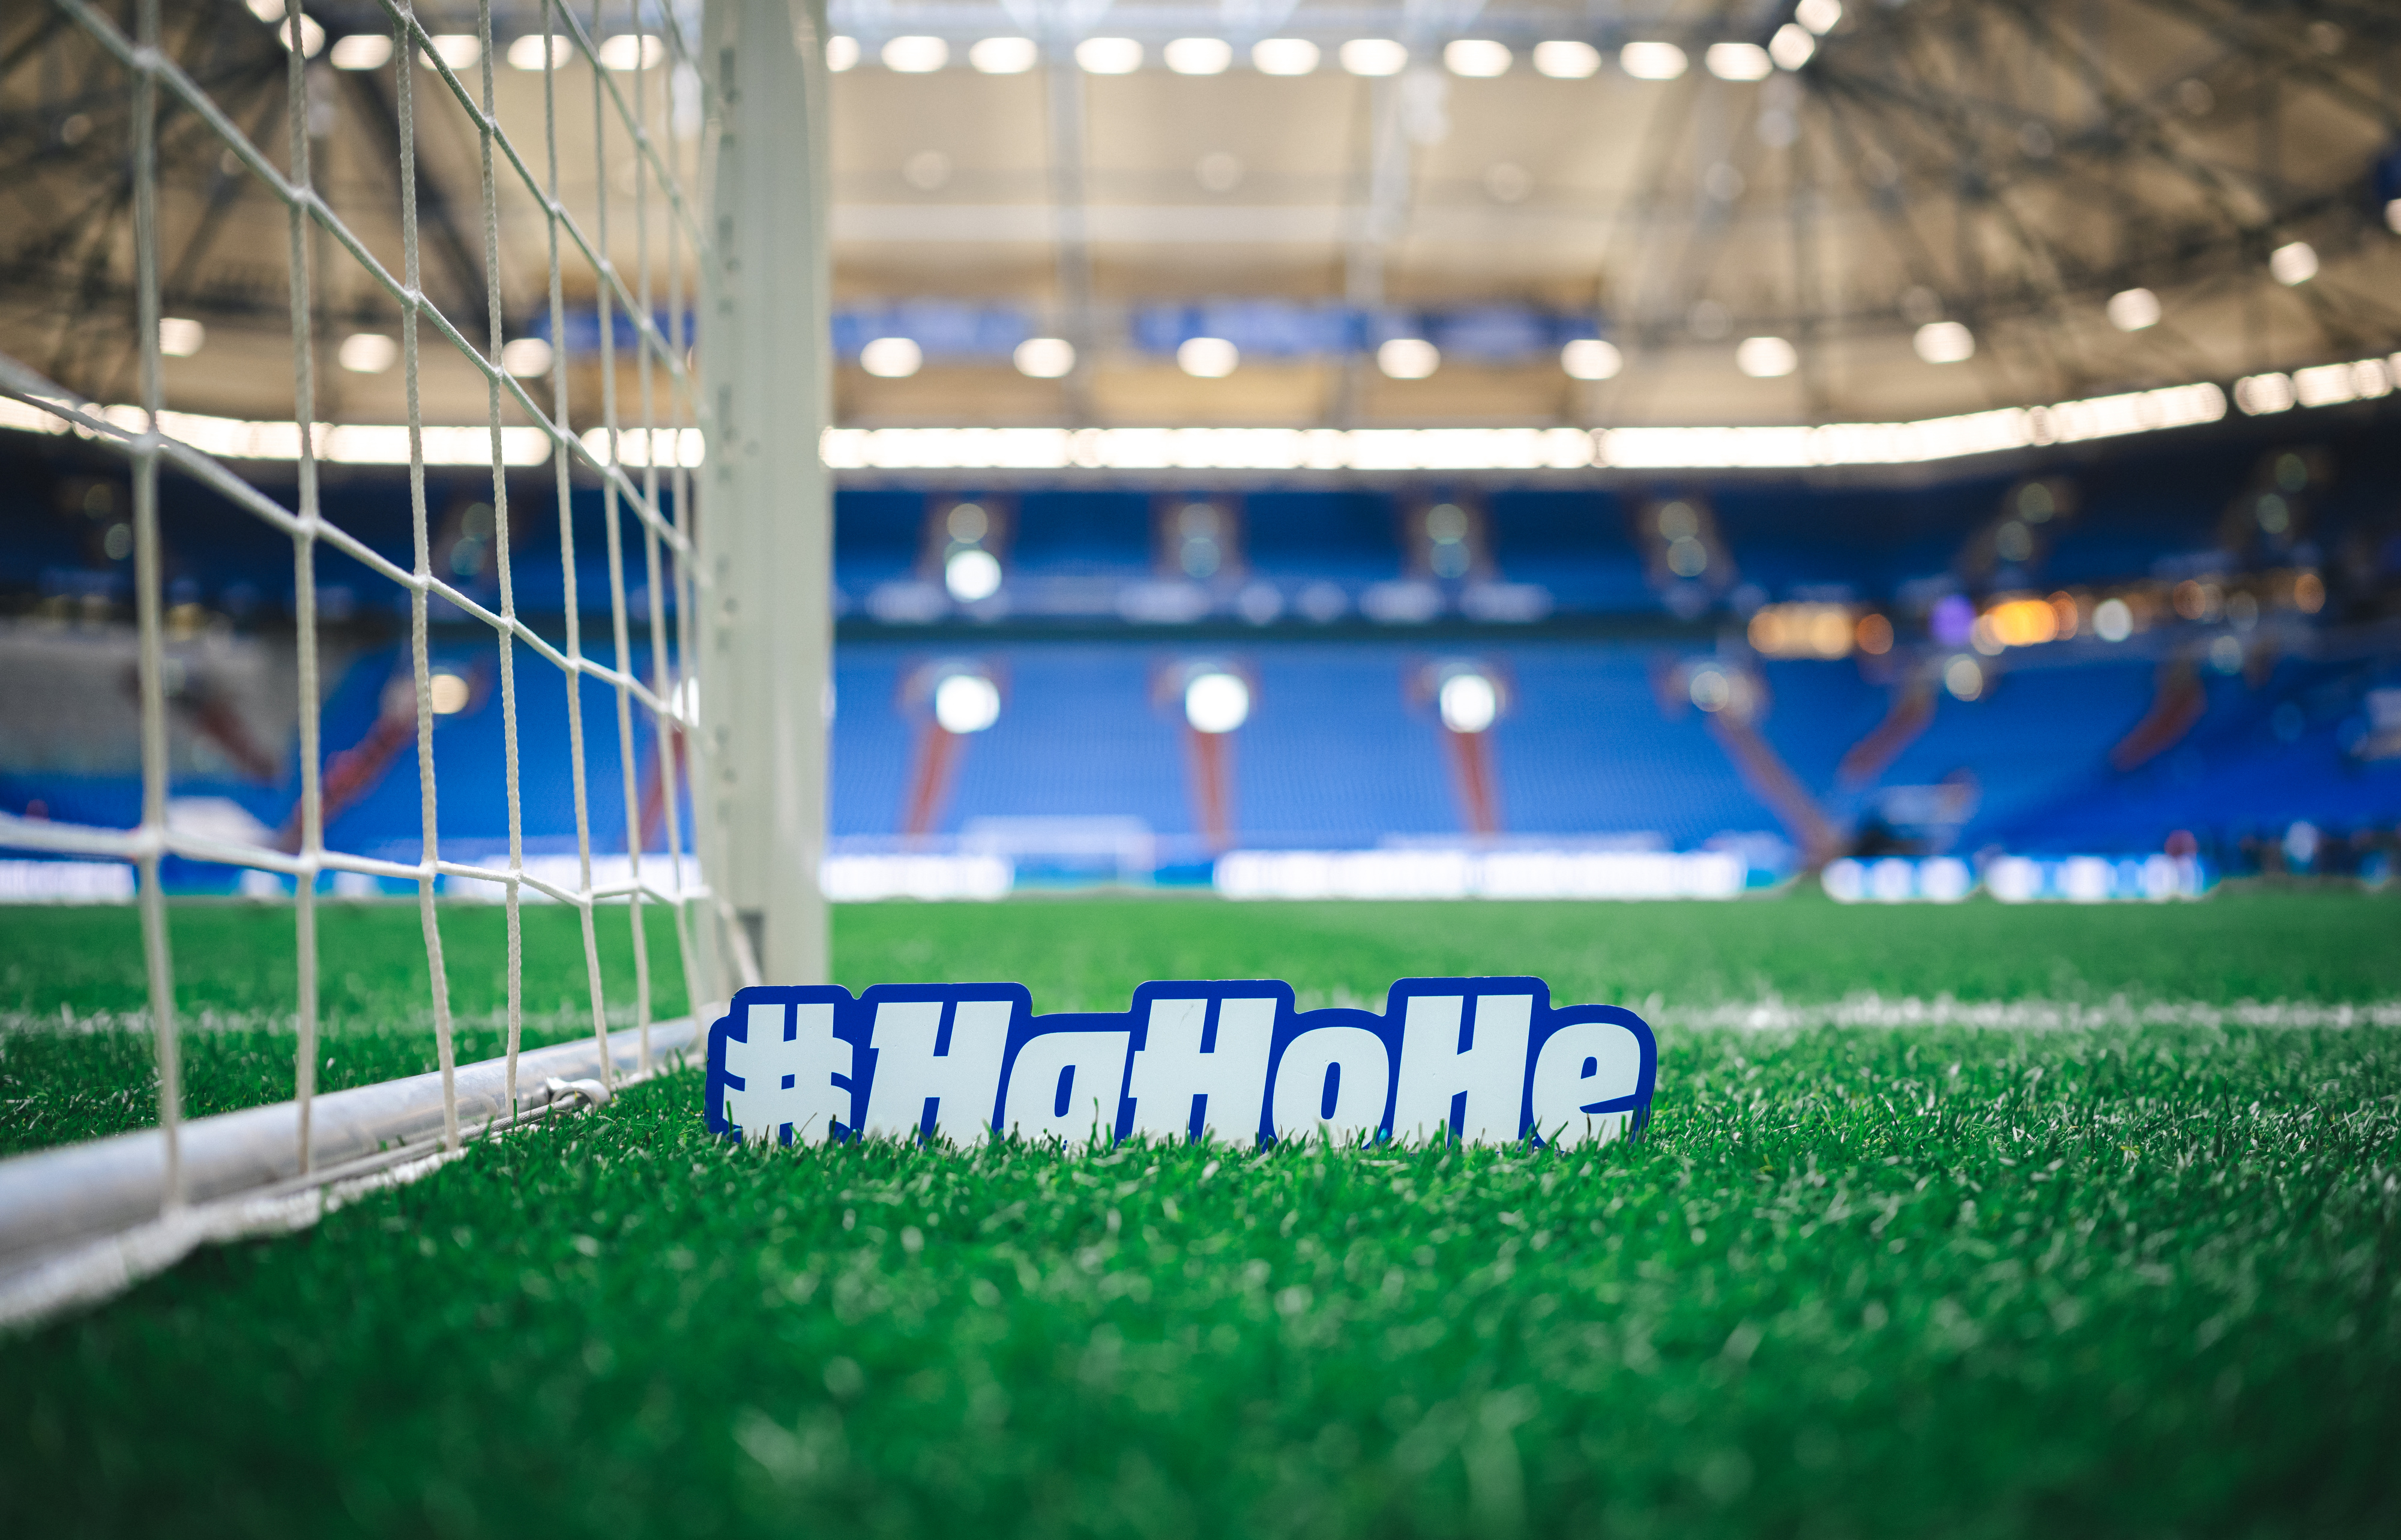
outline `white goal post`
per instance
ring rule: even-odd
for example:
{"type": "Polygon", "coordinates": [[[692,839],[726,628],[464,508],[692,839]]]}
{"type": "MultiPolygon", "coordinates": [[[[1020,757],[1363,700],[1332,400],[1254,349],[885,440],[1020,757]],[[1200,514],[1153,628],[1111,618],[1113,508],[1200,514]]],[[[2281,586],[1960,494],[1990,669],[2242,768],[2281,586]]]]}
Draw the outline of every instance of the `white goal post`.
{"type": "MultiPolygon", "coordinates": [[[[322,1126],[355,1093],[319,1098],[318,886],[335,872],[414,882],[429,966],[437,1074],[367,1100],[401,1145],[456,1153],[465,1137],[554,1102],[561,1068],[610,1087],[691,1039],[690,1022],[652,1023],[645,906],[671,908],[688,999],[700,1020],[744,982],[823,982],[828,944],[816,871],[823,846],[830,661],[830,496],[818,447],[829,403],[822,0],[598,0],[582,10],[550,0],[514,7],[520,36],[495,35],[493,0],[474,0],[471,46],[463,8],[379,0],[391,44],[351,51],[383,59],[397,120],[395,240],[312,177],[311,74],[326,35],[300,0],[225,1],[225,21],[270,28],[289,61],[276,132],[249,135],[179,61],[156,0],[42,0],[124,82],[132,315],[139,400],[89,400],[19,359],[0,354],[0,396],[10,424],[76,435],[130,461],[139,661],[143,818],[131,830],[0,816],[0,847],[130,863],[135,870],[159,1076],[159,1127],[114,1167],[114,1195],[91,1213],[124,1211],[126,1181],[155,1184],[154,1212],[359,1174],[355,1130],[322,1126]],[[286,849],[172,826],[159,492],[161,471],[199,483],[291,539],[298,686],[296,839],[286,849]],[[160,177],[160,121],[200,122],[226,158],[280,204],[288,281],[296,483],[288,504],[244,477],[240,457],[164,395],[160,328],[162,249],[194,217],[189,192],[160,177]],[[250,1117],[243,1138],[192,1141],[184,1123],[171,915],[159,881],[169,856],[273,873],[292,887],[297,965],[295,1097],[282,1119],[250,1117]],[[422,852],[410,863],[326,845],[317,548],[347,555],[406,594],[422,852]],[[397,315],[414,561],[387,559],[325,511],[317,468],[341,429],[320,420],[323,309],[310,292],[330,262],[355,264],[397,315]],[[443,852],[428,618],[434,606],[486,627],[497,654],[508,816],[507,859],[460,860],[443,852]],[[484,382],[498,602],[471,593],[434,565],[426,501],[427,447],[419,372],[464,360],[484,382]],[[497,889],[508,919],[507,1050],[462,1109],[436,893],[456,880],[497,889]],[[519,908],[529,891],[579,910],[593,1039],[576,1056],[547,1050],[545,1084],[518,1087],[524,1004],[519,908]],[[443,115],[475,155],[485,315],[446,315],[420,279],[419,129],[443,115]],[[541,436],[560,522],[563,620],[548,633],[520,617],[507,502],[528,430],[541,436]],[[537,756],[564,756],[574,791],[573,879],[527,859],[519,770],[537,756]],[[504,365],[503,272],[530,261],[543,268],[548,367],[523,379],[504,365]],[[578,593],[570,490],[597,484],[608,536],[607,635],[588,635],[578,593]],[[632,1029],[611,1035],[596,927],[627,915],[636,969],[632,1029]],[[503,127],[494,74],[502,61],[540,75],[540,138],[503,127]],[[526,690],[565,688],[566,741],[520,743],[516,707],[526,690]],[[665,850],[645,852],[636,745],[646,733],[662,784],[665,850]],[[614,694],[616,755],[586,763],[581,683],[614,694]],[[597,388],[569,361],[570,286],[597,307],[597,388]],[[586,791],[607,782],[623,796],[626,828],[596,832],[586,791]],[[589,137],[587,163],[563,170],[560,140],[589,137]],[[540,237],[503,257],[504,228],[540,237]]],[[[0,1162],[0,1279],[60,1240],[56,1191],[42,1236],[19,1225],[0,1162]]]]}

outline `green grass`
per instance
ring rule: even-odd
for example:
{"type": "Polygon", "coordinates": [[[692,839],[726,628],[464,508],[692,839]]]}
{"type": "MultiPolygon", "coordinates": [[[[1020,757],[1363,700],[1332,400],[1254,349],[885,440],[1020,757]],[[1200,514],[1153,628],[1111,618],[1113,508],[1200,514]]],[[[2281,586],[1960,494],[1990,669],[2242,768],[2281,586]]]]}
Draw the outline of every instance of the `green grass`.
{"type": "MultiPolygon", "coordinates": [[[[2179,1028],[2023,1032],[1941,1030],[1665,1031],[1657,1114],[1642,1143],[1560,1158],[1518,1151],[1269,1153],[1145,1147],[1069,1157],[1041,1150],[730,1150],[704,1137],[693,1076],[635,1088],[607,1109],[478,1149],[434,1179],[357,1203],[299,1236],[207,1251],[110,1306],[0,1346],[0,1511],[23,1533],[1335,1535],[2315,1535],[2395,1533],[2401,1512],[2401,1032],[2179,1028]]],[[[1112,1005],[1143,977],[1281,974],[1318,998],[1373,997],[1398,973],[1542,971],[1564,999],[1830,999],[1860,990],[1975,998],[2376,1001],[2397,995],[2390,905],[2269,894],[2159,910],[1842,910],[1821,904],[1524,907],[1046,904],[844,911],[836,934],[842,979],[1023,977],[1042,1008],[1112,1005]]],[[[89,994],[135,983],[61,928],[46,952],[89,994]]],[[[48,962],[7,981],[25,1012],[57,1008],[48,962]]]]}

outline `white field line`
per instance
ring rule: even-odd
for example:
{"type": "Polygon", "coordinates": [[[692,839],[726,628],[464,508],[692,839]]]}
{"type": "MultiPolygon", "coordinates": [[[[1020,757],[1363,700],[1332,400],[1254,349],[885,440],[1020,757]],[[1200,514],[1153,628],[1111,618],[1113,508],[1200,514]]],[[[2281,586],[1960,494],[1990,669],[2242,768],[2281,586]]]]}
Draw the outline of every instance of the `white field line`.
{"type": "Polygon", "coordinates": [[[1654,1025],[1703,1029],[1739,1029],[1961,1028],[2025,1031],[2168,1028],[2337,1029],[2401,1027],[2401,999],[2341,1004],[2293,1000],[2243,1001],[2228,1003],[2159,1000],[2138,1002],[2120,994],[2100,1002],[2026,999],[2009,1001],[1962,1001],[1945,993],[1929,1000],[1913,996],[1886,997],[1871,992],[1852,995],[1836,1002],[1796,1002],[1777,997],[1704,1006],[1667,1006],[1639,1012],[1654,1025]]]}

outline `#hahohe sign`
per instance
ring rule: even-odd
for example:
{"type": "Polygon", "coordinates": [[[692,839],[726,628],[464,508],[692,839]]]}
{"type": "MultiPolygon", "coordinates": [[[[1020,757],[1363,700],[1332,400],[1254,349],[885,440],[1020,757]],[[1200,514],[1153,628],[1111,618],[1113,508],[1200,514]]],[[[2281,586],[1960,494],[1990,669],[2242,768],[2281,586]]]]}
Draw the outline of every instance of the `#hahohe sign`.
{"type": "Polygon", "coordinates": [[[1656,1044],[1646,1023],[1623,1007],[1552,1004],[1543,980],[1526,977],[1410,978],[1393,985],[1383,1014],[1348,1007],[1297,1011],[1291,986],[1276,980],[1151,982],[1139,987],[1127,1012],[1036,1015],[1021,984],[877,985],[857,998],[836,986],[745,988],[708,1033],[707,1125],[721,1136],[789,1143],[871,1138],[941,1138],[967,1146],[995,1136],[1104,1143],[1136,1137],[1213,1138],[1241,1146],[1325,1136],[1348,1145],[1381,1138],[1577,1146],[1637,1133],[1648,1116],[1656,1075],[1656,1044]]]}

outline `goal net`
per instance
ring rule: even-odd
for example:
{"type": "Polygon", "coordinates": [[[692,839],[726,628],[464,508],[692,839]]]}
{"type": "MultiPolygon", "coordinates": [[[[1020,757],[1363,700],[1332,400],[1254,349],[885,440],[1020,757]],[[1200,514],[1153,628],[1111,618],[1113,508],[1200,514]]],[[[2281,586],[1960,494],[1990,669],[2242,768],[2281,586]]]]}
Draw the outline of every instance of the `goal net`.
{"type": "MultiPolygon", "coordinates": [[[[552,1],[439,15],[393,0],[338,36],[298,0],[228,0],[164,8],[158,0],[50,0],[14,14],[0,72],[64,58],[82,92],[70,132],[120,140],[121,220],[89,236],[93,271],[119,273],[120,315],[102,305],[68,323],[124,347],[115,373],[89,347],[0,352],[4,426],[77,436],[128,462],[139,685],[142,816],[130,829],[9,816],[0,847],[129,865],[134,873],[158,1060],[165,1208],[186,1196],[173,940],[161,865],[180,861],[241,867],[293,895],[297,967],[296,1173],[310,1174],[320,1007],[319,895],[348,877],[414,885],[428,967],[446,1150],[462,1140],[458,1061],[436,894],[480,889],[506,909],[506,1050],[496,1119],[471,1106],[465,1131],[516,1116],[525,1003],[520,905],[548,899],[578,910],[598,1081],[643,1073],[690,1036],[689,1023],[653,1022],[652,986],[662,968],[679,969],[694,1011],[757,973],[744,934],[705,880],[691,790],[711,763],[698,728],[700,623],[712,579],[697,558],[696,483],[707,434],[691,332],[712,247],[698,181],[714,106],[695,6],[613,0],[578,11],[552,1]],[[182,478],[288,540],[296,691],[296,801],[280,837],[246,837],[171,818],[171,701],[176,666],[163,576],[161,489],[182,478]],[[415,859],[327,842],[328,811],[345,792],[324,734],[325,561],[345,558],[407,616],[405,663],[381,716],[398,784],[413,748],[418,807],[415,859]],[[435,661],[477,627],[503,741],[497,776],[506,803],[506,848],[446,846],[435,729],[465,685],[435,661]],[[228,346],[213,407],[171,397],[169,383],[211,361],[188,306],[197,255],[231,241],[275,268],[289,346],[272,364],[228,346]],[[410,552],[403,561],[346,525],[326,468],[360,462],[405,470],[410,552]],[[441,508],[429,508],[428,466],[439,475],[489,475],[479,582],[461,577],[441,508]],[[573,840],[528,852],[526,771],[564,759],[573,840]],[[524,535],[510,499],[557,505],[556,571],[538,572],[524,535]],[[603,990],[602,927],[629,925],[634,970],[630,1002],[603,990]],[[577,556],[577,494],[605,525],[605,594],[577,556]],[[676,957],[650,954],[645,909],[671,910],[676,957]],[[290,381],[274,413],[238,409],[262,376],[290,381]],[[550,691],[537,719],[555,724],[563,690],[565,729],[520,735],[520,707],[550,691]]],[[[49,88],[0,75],[11,95],[49,88]]]]}

